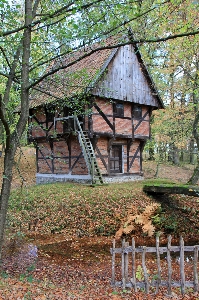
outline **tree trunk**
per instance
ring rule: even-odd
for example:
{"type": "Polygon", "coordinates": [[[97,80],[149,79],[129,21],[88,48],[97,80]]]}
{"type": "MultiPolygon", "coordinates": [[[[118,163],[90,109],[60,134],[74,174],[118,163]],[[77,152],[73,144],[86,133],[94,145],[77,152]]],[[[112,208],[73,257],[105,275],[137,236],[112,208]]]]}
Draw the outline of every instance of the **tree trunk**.
{"type": "Polygon", "coordinates": [[[194,166],[194,140],[192,137],[190,141],[189,147],[190,161],[189,159],[190,164],[193,164],[194,166]]]}
{"type": "Polygon", "coordinates": [[[168,157],[168,161],[172,162],[173,164],[178,165],[179,163],[179,151],[177,147],[173,144],[170,144],[169,147],[168,157]]]}
{"type": "Polygon", "coordinates": [[[154,147],[155,146],[151,145],[149,147],[149,156],[148,160],[153,161],[155,160],[154,153],[155,155],[154,147]]]}
{"type": "Polygon", "coordinates": [[[3,180],[1,192],[0,201],[0,263],[1,265],[2,255],[2,248],[3,244],[4,232],[6,220],[7,211],[8,207],[8,203],[10,195],[11,186],[12,178],[12,170],[14,162],[14,155],[16,151],[16,141],[14,141],[14,137],[12,138],[11,139],[11,144],[12,146],[5,150],[4,165],[3,180]]]}
{"type": "Polygon", "coordinates": [[[179,165],[179,152],[178,148],[174,145],[173,146],[173,162],[175,165],[179,165]]]}
{"type": "MultiPolygon", "coordinates": [[[[28,119],[29,111],[29,65],[30,55],[31,33],[31,26],[29,26],[32,21],[32,0],[25,0],[25,23],[26,27],[23,34],[22,55],[21,80],[21,114],[15,129],[11,135],[9,124],[9,120],[6,114],[6,108],[5,104],[9,102],[9,96],[15,69],[17,64],[17,59],[19,56],[21,45],[20,45],[14,60],[8,80],[6,88],[4,95],[4,101],[2,101],[2,97],[0,97],[0,118],[4,126],[6,133],[6,144],[4,162],[4,167],[3,180],[0,199],[0,263],[2,259],[2,251],[4,232],[6,222],[6,218],[10,193],[11,189],[12,175],[12,170],[14,163],[14,158],[18,143],[25,129],[26,124],[28,119]]],[[[39,0],[34,3],[38,4],[39,0]]],[[[36,10],[36,5],[34,9],[36,10]]]]}
{"type": "Polygon", "coordinates": [[[188,181],[187,184],[191,184],[193,185],[197,184],[197,182],[199,178],[199,157],[197,157],[197,164],[191,177],[188,181]]]}
{"type": "MultiPolygon", "coordinates": [[[[197,146],[198,152],[199,150],[199,135],[198,131],[199,117],[198,104],[198,100],[195,93],[193,93],[193,102],[195,105],[195,116],[193,124],[193,135],[195,139],[197,146]]],[[[188,181],[187,183],[190,184],[196,184],[199,178],[199,153],[197,153],[197,164],[195,169],[191,177],[188,181]]]]}

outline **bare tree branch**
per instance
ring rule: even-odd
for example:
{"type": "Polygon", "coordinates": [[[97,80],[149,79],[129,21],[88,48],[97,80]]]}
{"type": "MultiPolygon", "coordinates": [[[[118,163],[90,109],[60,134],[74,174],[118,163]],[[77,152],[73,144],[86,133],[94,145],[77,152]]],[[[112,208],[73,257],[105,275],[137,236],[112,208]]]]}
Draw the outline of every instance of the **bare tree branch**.
{"type": "Polygon", "coordinates": [[[0,46],[0,49],[3,54],[3,56],[4,56],[9,68],[11,68],[9,61],[7,57],[4,49],[2,49],[4,48],[0,46]]]}
{"type": "Polygon", "coordinates": [[[34,4],[32,13],[33,17],[36,15],[36,11],[40,2],[40,0],[35,0],[35,3],[34,4]]]}
{"type": "Polygon", "coordinates": [[[9,100],[9,96],[11,87],[15,77],[15,72],[20,55],[21,51],[21,46],[19,46],[14,57],[14,59],[12,65],[10,69],[10,71],[6,85],[6,87],[3,100],[4,100],[5,104],[6,106],[9,100]]]}
{"type": "Polygon", "coordinates": [[[6,135],[7,136],[6,141],[6,147],[10,145],[10,132],[11,134],[10,130],[9,123],[8,123],[4,114],[4,110],[3,106],[4,108],[2,96],[0,93],[0,119],[5,129],[6,135]]]}
{"type": "Polygon", "coordinates": [[[160,38],[145,40],[139,39],[141,40],[133,40],[121,43],[117,43],[114,45],[109,45],[98,47],[94,49],[93,49],[90,47],[91,50],[87,52],[83,55],[71,62],[63,66],[60,66],[48,72],[42,76],[37,80],[30,84],[28,88],[29,89],[35,86],[46,78],[54,74],[60,70],[65,69],[75,64],[85,58],[96,52],[107,49],[112,49],[130,44],[135,44],[152,43],[156,43],[173,39],[186,36],[195,35],[199,34],[199,30],[197,31],[188,33],[184,33],[180,34],[172,35],[162,38],[160,38]]]}
{"type": "MultiPolygon", "coordinates": [[[[23,30],[30,26],[32,27],[36,26],[36,25],[44,22],[49,19],[56,17],[57,17],[66,13],[66,12],[70,12],[74,10],[74,7],[73,7],[69,9],[75,2],[73,1],[67,5],[57,10],[53,13],[48,15],[43,18],[33,22],[29,25],[25,25],[15,29],[9,31],[3,32],[0,35],[0,36],[4,37],[12,34],[23,30]]],[[[105,1],[103,0],[97,0],[88,4],[83,5],[79,7],[78,8],[77,12],[82,11],[82,10],[92,6],[95,4],[105,1]]],[[[39,4],[39,1],[38,2],[39,4]]],[[[35,12],[35,9],[34,10],[35,12]]]]}

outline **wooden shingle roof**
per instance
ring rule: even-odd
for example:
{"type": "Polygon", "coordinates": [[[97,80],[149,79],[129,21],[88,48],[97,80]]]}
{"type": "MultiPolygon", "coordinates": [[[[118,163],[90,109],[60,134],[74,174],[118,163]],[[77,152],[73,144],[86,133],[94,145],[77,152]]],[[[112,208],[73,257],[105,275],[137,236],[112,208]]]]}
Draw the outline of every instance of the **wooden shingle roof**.
{"type": "MultiPolygon", "coordinates": [[[[30,97],[30,108],[38,107],[42,105],[67,99],[71,99],[79,95],[86,94],[95,90],[95,86],[102,76],[118,50],[119,48],[105,49],[95,52],[88,56],[85,56],[92,50],[90,48],[79,51],[73,52],[53,62],[49,68],[49,70],[54,70],[59,66],[63,67],[61,70],[46,78],[40,83],[32,93],[30,97]],[[79,58],[84,57],[83,60],[79,58]],[[73,64],[74,61],[78,61],[73,64]],[[63,66],[69,66],[66,68],[63,66]]],[[[136,56],[143,74],[150,89],[152,94],[155,95],[156,99],[157,107],[164,107],[163,103],[157,91],[148,71],[143,61],[140,53],[136,45],[133,45],[136,56]]],[[[115,44],[115,40],[112,38],[107,41],[105,45],[111,45],[115,44]]],[[[92,48],[93,49],[99,48],[100,44],[95,44],[92,48]]]]}
{"type": "MultiPolygon", "coordinates": [[[[50,103],[57,100],[61,100],[69,98],[73,98],[74,96],[86,93],[91,88],[93,83],[98,77],[101,71],[106,63],[112,52],[115,52],[115,49],[106,49],[94,53],[77,62],[66,69],[62,69],[51,76],[43,80],[38,86],[35,92],[32,93],[30,99],[30,106],[31,108],[40,106],[47,103],[50,103]]],[[[56,68],[58,64],[65,65],[69,64],[73,60],[77,59],[82,56],[85,55],[85,51],[79,51],[73,55],[69,55],[65,57],[58,61],[55,61],[51,68],[56,68]]]]}

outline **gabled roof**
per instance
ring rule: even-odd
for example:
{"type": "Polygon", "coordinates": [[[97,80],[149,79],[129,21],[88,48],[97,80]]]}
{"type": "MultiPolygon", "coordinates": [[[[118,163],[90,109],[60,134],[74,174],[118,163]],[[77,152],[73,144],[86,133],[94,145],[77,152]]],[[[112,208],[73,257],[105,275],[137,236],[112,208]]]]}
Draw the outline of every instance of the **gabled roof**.
{"type": "MultiPolygon", "coordinates": [[[[97,48],[102,44],[95,44],[90,48],[70,53],[62,58],[53,62],[49,68],[50,69],[56,69],[58,65],[64,66],[71,64],[70,66],[65,69],[64,68],[49,77],[45,78],[37,87],[30,97],[30,108],[41,106],[45,104],[60,101],[66,99],[70,99],[78,95],[85,94],[89,92],[92,93],[92,90],[100,79],[118,51],[119,48],[105,49],[95,52],[88,56],[85,56],[93,49],[97,48]],[[70,63],[76,60],[78,61],[74,64],[70,63]],[[80,60],[84,55],[84,58],[80,60]]],[[[143,73],[149,85],[152,92],[158,100],[158,106],[163,107],[162,101],[158,94],[154,84],[143,61],[136,45],[133,45],[135,52],[143,73]]],[[[114,45],[116,41],[112,37],[106,41],[106,45],[114,45]]]]}

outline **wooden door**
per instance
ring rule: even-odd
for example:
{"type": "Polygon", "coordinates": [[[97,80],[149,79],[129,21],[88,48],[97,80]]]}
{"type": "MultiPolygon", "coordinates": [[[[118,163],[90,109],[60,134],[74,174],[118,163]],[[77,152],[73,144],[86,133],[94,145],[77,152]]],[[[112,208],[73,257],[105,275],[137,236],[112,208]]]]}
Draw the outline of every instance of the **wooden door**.
{"type": "Polygon", "coordinates": [[[111,150],[110,157],[110,172],[113,173],[122,173],[122,146],[120,145],[113,145],[111,150]]]}

